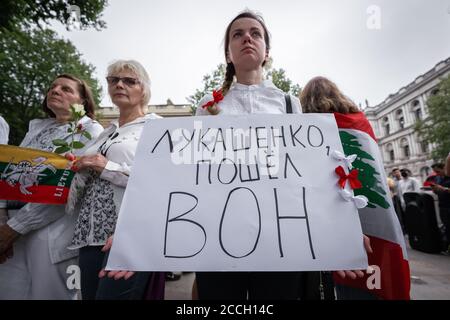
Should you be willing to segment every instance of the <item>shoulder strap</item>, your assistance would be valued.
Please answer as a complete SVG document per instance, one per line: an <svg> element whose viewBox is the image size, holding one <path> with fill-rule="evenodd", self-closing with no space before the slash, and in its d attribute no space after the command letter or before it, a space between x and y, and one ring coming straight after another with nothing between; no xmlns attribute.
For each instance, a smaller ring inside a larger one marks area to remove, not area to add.
<svg viewBox="0 0 450 320"><path fill-rule="evenodd" d="M289 94L285 94L286 108L286 113L291 114L292 112L292 107L291 98Z"/></svg>

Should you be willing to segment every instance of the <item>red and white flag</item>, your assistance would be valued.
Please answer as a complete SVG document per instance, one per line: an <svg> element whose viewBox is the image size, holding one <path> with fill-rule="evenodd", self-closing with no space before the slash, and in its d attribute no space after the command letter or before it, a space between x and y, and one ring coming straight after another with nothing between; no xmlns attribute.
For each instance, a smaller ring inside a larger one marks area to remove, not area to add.
<svg viewBox="0 0 450 320"><path fill-rule="evenodd" d="M357 154L356 160L352 164L359 172L359 179L364 187L354 190L355 195L365 195L368 199L368 206L359 210L363 233L370 237L373 253L368 255L369 266L376 266L375 271L380 271L380 280L378 284L369 288L367 279L372 275L367 275L363 278L354 280L347 278L343 279L336 275L333 277L336 283L369 291L381 299L393 300L402 299L410 300L410 273L404 237L390 195L381 155L371 126L364 114L360 112L351 114L334 113L339 130L341 140L346 156Z"/></svg>

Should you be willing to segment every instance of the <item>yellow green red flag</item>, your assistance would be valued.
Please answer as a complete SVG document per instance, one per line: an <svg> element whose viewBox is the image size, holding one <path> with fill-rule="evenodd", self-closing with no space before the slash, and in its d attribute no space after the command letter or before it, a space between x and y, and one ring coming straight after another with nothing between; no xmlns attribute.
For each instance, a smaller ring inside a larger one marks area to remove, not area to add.
<svg viewBox="0 0 450 320"><path fill-rule="evenodd" d="M0 145L0 200L16 200L24 202L44 203L53 204L66 204L70 185L74 175L74 172L70 170L71 163L62 156L57 154L34 149L25 148L7 145Z"/></svg>

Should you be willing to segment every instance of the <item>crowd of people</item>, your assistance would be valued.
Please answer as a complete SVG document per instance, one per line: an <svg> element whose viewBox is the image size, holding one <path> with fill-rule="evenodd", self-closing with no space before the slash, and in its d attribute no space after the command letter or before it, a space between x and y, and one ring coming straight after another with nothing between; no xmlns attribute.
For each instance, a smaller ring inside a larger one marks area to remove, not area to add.
<svg viewBox="0 0 450 320"><path fill-rule="evenodd" d="M406 208L405 193L419 193L423 192L436 194L438 205L437 223L444 236L442 240L444 242L443 246L447 249L447 253L450 253L450 178L449 174L450 168L450 153L445 163L435 163L431 165L433 171L425 180L421 186L419 180L413 177L411 171L406 168L394 168L388 178L388 183L396 212L402 227L404 233L408 233L405 221L407 213Z"/></svg>
<svg viewBox="0 0 450 320"><path fill-rule="evenodd" d="M112 243L117 217L133 163L138 142L144 123L160 117L154 114L144 114L144 108L150 100L150 78L144 67L135 60L118 60L108 67L107 74L108 94L119 110L119 117L105 129L94 118L95 104L89 87L82 79L66 74L58 75L48 89L42 106L48 118L30 121L29 130L20 146L54 152L53 139L68 139L67 131L71 104L83 104L86 116L80 121L93 138L78 137L86 146L74 154L66 153L66 158L73 162L73 169L77 172L72 185L67 206L29 203L16 210L8 209L8 201L0 201L0 299L74 299L77 290L67 286L67 266L78 265L81 272L81 299L163 299L166 273L156 272L104 271L104 269ZM281 114L288 113L361 113L358 107L340 91L334 83L323 77L315 77L303 89L300 97L285 94L269 80L263 80L264 65L268 62L271 45L269 32L261 17L250 11L245 11L234 18L227 26L224 39L224 53L226 64L225 80L221 88L223 99L214 104L207 105L214 97L208 94L199 103L196 116L210 115ZM297 272L197 272L192 297L200 299L298 299L305 273ZM394 170L392 190L394 197L398 197L399 207L404 207L401 195L406 192L419 190L420 186L407 170ZM437 193L448 193L448 181L437 177L430 182ZM364 276L361 270L338 271L341 277L357 278ZM0 143L7 143L7 124L0 118ZM371 252L370 243L364 238L366 252Z"/></svg>

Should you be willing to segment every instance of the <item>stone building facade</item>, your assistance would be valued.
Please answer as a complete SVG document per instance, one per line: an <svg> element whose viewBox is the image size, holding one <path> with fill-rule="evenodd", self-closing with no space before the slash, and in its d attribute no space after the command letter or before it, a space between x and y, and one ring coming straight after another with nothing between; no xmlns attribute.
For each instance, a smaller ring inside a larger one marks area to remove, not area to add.
<svg viewBox="0 0 450 320"><path fill-rule="evenodd" d="M154 105L148 105L144 113L155 113L163 117L178 117L191 116L192 114L190 107L190 105L180 104L174 104L169 98L166 104ZM106 128L112 120L119 118L119 111L117 107L113 106L111 107L103 107L99 108L98 113L98 118L100 123Z"/></svg>
<svg viewBox="0 0 450 320"><path fill-rule="evenodd" d="M450 57L437 64L429 71L419 76L412 82L398 90L396 93L390 95L381 103L373 107L367 107L364 111L375 132L383 159L385 167L386 173L390 173L394 167L410 169L415 177L423 181L431 171L430 167L433 162L429 154L434 146L424 142L417 134L414 130L414 126L418 119L428 119L427 99L438 92L438 86L442 78L447 77L450 73Z"/></svg>

